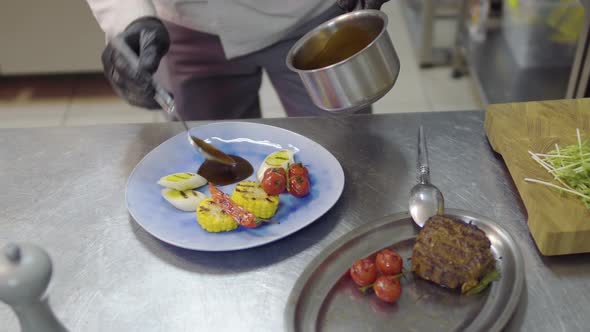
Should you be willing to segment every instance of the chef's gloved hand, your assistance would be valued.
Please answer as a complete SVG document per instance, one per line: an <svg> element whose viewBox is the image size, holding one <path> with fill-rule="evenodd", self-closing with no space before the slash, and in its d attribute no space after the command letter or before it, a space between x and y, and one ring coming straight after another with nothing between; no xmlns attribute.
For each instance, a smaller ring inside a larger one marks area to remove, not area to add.
<svg viewBox="0 0 590 332"><path fill-rule="evenodd" d="M103 52L101 57L105 75L117 93L133 105L155 110L160 107L154 99L154 90L151 84L152 75L157 69L162 58L169 49L170 41L168 31L160 20L154 17L142 17L129 24L125 30L117 36L122 39L139 56L139 66L137 70L131 67L126 59L109 43Z"/></svg>
<svg viewBox="0 0 590 332"><path fill-rule="evenodd" d="M383 4L390 0L337 0L338 6L344 10L348 12L352 11L359 5L360 9L380 9Z"/></svg>

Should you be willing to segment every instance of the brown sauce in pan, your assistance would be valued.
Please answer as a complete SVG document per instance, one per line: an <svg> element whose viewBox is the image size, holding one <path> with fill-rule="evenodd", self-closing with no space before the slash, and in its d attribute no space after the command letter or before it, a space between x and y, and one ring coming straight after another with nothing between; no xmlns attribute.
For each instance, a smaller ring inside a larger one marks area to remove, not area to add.
<svg viewBox="0 0 590 332"><path fill-rule="evenodd" d="M249 177L254 171L252 166L246 159L233 155L229 155L237 164L233 166L226 165L212 160L206 160L200 167L197 173L215 185L223 186L239 182Z"/></svg>
<svg viewBox="0 0 590 332"><path fill-rule="evenodd" d="M311 70L326 67L349 58L363 49L372 42L375 36L372 36L370 32L355 26L346 26L330 37L322 49L310 58L301 61L298 67L304 70Z"/></svg>

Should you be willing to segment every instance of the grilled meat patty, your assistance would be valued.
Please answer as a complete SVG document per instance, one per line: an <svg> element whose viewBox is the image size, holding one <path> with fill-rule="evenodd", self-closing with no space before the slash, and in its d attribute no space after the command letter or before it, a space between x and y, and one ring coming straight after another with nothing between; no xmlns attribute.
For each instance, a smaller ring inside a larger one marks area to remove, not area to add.
<svg viewBox="0 0 590 332"><path fill-rule="evenodd" d="M452 289L461 287L461 291L465 292L477 285L481 278L495 267L495 259L490 249L491 244L485 233L476 226L441 216L431 217L417 237L412 256L412 270L419 277Z"/></svg>

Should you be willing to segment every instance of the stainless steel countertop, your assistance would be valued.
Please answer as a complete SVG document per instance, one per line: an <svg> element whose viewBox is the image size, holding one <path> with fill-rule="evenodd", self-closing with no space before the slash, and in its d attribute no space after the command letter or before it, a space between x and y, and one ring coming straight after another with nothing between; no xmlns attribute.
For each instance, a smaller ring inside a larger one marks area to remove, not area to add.
<svg viewBox="0 0 590 332"><path fill-rule="evenodd" d="M341 117L337 119L321 118L301 118L256 120L300 133L320 143L334 154L344 168L346 179L344 193L333 209L309 227L275 243L245 251L222 253L206 253L181 250L158 241L140 228L127 214L124 199L126 178L145 153L182 130L179 124L118 125L94 127L0 130L0 246L12 241L34 242L48 250L54 261L54 275L50 291L50 300L58 316L71 331L280 331L284 329L284 311L288 294L302 270L321 249L353 228L382 216L407 209L408 192L413 184L418 124L424 124L428 138L433 181L444 193L447 207L471 210L500 222L519 242L525 260L526 291L507 330L546 331L583 331L590 326L588 307L590 303L590 255L543 258L538 252L526 226L526 213L505 166L489 147L483 129L483 112L450 112ZM0 331L19 331L16 318L6 305L0 303Z"/></svg>

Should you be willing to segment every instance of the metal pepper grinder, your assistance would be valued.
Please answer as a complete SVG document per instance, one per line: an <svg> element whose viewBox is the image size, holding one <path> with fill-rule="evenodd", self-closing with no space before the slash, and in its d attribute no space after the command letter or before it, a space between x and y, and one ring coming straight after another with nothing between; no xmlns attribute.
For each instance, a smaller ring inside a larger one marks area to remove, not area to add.
<svg viewBox="0 0 590 332"><path fill-rule="evenodd" d="M0 251L0 301L7 303L17 315L22 332L66 332L67 330L57 319L50 307L46 293L52 275L52 265L49 255L40 247L30 244L9 244Z"/></svg>

